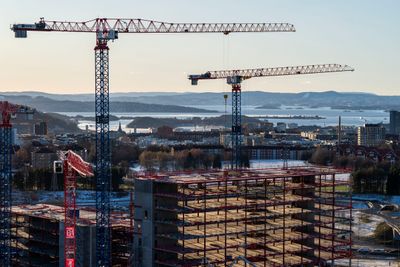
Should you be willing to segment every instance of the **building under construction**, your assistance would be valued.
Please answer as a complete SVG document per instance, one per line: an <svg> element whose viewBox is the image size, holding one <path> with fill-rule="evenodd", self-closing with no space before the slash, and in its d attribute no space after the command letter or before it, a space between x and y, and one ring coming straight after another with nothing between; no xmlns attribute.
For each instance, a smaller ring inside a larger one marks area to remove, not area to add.
<svg viewBox="0 0 400 267"><path fill-rule="evenodd" d="M241 266L334 266L337 259L348 259L350 267L351 249L351 204L350 190L347 172L328 168L300 167L300 168L229 171L216 171L189 173L172 173L153 176L145 175L135 180L134 208L134 266L141 267L164 266L229 266L236 260L240 258L248 260Z"/></svg>
<svg viewBox="0 0 400 267"><path fill-rule="evenodd" d="M38 204L36 205L26 205L14 206L12 209L12 232L13 240L12 244L15 254L13 257L13 266L64 266L64 207L45 204ZM96 262L95 253L96 249L95 242L95 220L96 214L94 210L86 209L80 209L77 220L76 266L82 266L96 267ZM111 219L113 224L111 230L113 247L112 248L112 258L113 266L128 266L131 244L130 218L128 214L123 214L113 213Z"/></svg>

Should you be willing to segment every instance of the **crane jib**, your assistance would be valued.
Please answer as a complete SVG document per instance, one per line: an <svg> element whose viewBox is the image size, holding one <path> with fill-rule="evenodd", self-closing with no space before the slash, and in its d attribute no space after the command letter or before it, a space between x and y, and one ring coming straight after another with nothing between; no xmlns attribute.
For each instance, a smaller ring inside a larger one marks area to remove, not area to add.
<svg viewBox="0 0 400 267"><path fill-rule="evenodd" d="M96 38L95 55L95 106L96 128L96 197L96 266L112 266L111 258L110 203L111 160L109 114L109 54L108 41L117 39L119 33L188 33L221 33L225 34L234 33L295 32L294 25L287 23L172 23L140 19L110 18L98 18L83 22L61 21L49 21L41 18L39 22L31 24L14 24L11 28L15 33L16 38L27 38L27 31L36 32L71 32L94 33ZM67 168L70 172L72 178L74 174L72 168ZM73 253L75 248L71 245L70 249ZM237 98L238 105L241 98ZM70 259L74 259L72 252ZM241 132L238 126L237 133ZM73 229L69 233L74 234Z"/></svg>

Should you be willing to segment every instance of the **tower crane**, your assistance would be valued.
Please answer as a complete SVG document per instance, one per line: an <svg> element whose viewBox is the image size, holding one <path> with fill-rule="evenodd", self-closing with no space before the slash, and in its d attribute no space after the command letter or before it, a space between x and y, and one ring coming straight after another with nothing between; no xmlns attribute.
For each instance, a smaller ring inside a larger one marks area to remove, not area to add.
<svg viewBox="0 0 400 267"><path fill-rule="evenodd" d="M60 161L54 162L54 173L64 173L64 257L65 267L75 267L76 259L76 222L77 218L76 199L76 193L77 183L76 174L85 177L90 177L94 175L90 164L86 162L77 154L70 150L59 154Z"/></svg>
<svg viewBox="0 0 400 267"><path fill-rule="evenodd" d="M108 42L118 39L119 34L128 33L144 34L147 33L163 34L172 33L222 33L226 35L235 32L294 32L295 28L292 24L284 23L171 23L140 19L102 18L98 18L83 22L55 21L48 21L41 17L39 22L31 24L14 24L11 28L14 32L16 38L26 38L28 31L37 32L71 32L94 33L96 38L95 55L95 109L96 131L96 248L96 260L97 266L111 266L110 231L110 192L111 162L109 132L109 51Z"/></svg>
<svg viewBox="0 0 400 267"><path fill-rule="evenodd" d="M241 85L242 81L255 77L263 77L282 76L295 75L310 74L354 71L354 69L346 65L332 64L321 64L319 65L293 66L289 67L263 68L255 69L233 70L209 71L203 74L195 75L189 75L192 85L197 85L199 80L222 79L226 79L227 83L232 86L232 128L231 132L232 138L232 158L231 165L232 169L237 169L241 167L240 156L241 158L241 136L242 132L241 121Z"/></svg>
<svg viewBox="0 0 400 267"><path fill-rule="evenodd" d="M33 114L34 110L26 106L13 104L6 101L0 101L0 111L1 115L0 128L0 266L11 266L11 203L12 199L11 195L12 171L11 161L12 153L12 129L11 118L17 114Z"/></svg>

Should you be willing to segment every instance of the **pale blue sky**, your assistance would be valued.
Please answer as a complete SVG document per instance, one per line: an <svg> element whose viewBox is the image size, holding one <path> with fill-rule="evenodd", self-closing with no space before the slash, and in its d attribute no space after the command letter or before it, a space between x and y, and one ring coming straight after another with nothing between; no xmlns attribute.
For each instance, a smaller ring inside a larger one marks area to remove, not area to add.
<svg viewBox="0 0 400 267"><path fill-rule="evenodd" d="M15 39L8 25L15 23L33 23L41 17L52 20L74 20L83 21L98 17L144 18L172 22L288 22L296 25L297 33L276 33L232 34L228 37L216 34L146 35L123 34L116 42L111 44L111 88L112 92L135 91L225 91L230 89L221 81L202 82L198 87L192 87L186 78L187 74L229 68L248 68L311 64L332 63L348 64L356 68L356 72L307 76L268 78L259 78L246 81L243 87L247 90L258 90L278 92L315 91L331 90L344 91L361 91L382 94L399 94L400 78L399 72L400 68L400 1L394 0L250 0L156 0L152 1L124 0L56 0L29 0L7 1L3 0L0 4L1 63L0 68L0 91L33 90L61 93L93 92L94 59L93 50L95 39L94 34L70 33L29 33L29 39Z"/></svg>

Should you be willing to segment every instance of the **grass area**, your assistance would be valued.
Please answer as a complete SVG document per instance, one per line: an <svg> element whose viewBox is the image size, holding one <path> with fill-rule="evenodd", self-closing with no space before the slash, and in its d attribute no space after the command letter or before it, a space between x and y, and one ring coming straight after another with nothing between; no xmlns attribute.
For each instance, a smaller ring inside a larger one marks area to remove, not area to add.
<svg viewBox="0 0 400 267"><path fill-rule="evenodd" d="M346 193L350 191L350 186L346 185L337 185L339 186L331 187L333 186L328 187L324 187L322 188L322 192L333 192L333 189L335 189L335 192L342 193Z"/></svg>

